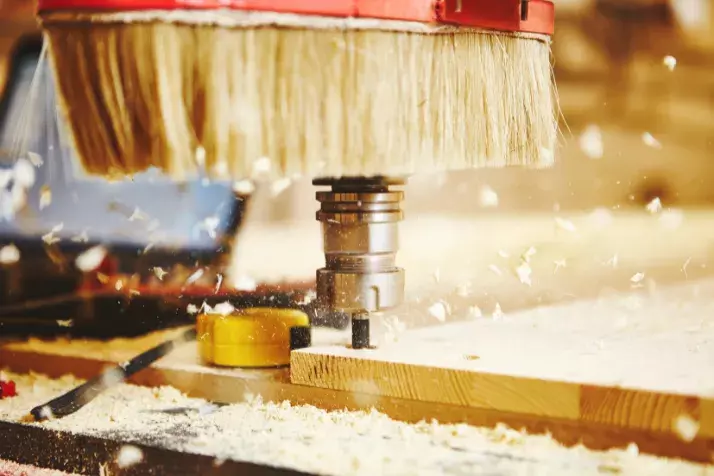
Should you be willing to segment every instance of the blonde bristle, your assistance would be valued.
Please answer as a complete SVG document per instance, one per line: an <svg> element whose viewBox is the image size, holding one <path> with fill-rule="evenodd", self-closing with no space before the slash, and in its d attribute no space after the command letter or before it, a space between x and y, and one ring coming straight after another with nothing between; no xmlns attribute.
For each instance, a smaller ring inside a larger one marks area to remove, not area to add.
<svg viewBox="0 0 714 476"><path fill-rule="evenodd" d="M72 142L87 173L109 176L132 174L156 166L180 181L202 173L218 179L240 179L253 176L255 160L269 158L272 176L348 176L401 175L427 171L515 165L536 167L551 166L557 123L548 38L535 35L492 34L479 30L450 28L431 31L410 31L406 28L303 28L265 25L221 26L200 22L120 21L117 13L112 13L112 20L101 16L44 21L63 113L69 124Z"/></svg>

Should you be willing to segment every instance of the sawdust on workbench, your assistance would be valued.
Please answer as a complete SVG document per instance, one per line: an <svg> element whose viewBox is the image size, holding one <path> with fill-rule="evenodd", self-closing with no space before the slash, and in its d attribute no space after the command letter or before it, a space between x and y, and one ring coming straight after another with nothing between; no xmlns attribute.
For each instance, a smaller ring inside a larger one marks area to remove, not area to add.
<svg viewBox="0 0 714 476"><path fill-rule="evenodd" d="M377 412L326 411L310 406L291 406L287 401L280 404L264 403L258 397L246 402L217 408L204 400L189 398L170 387L150 388L122 384L104 394L78 412L63 419L34 424L58 430L109 438L119 438L128 443L145 444L216 457L216 464L231 459L281 466L328 475L417 474L480 474L485 471L495 475L582 475L610 473L635 474L714 475L714 467L638 454L634 445L627 450L596 452L581 447L565 448L547 436L529 435L503 427L484 429L463 424L447 425L426 422L411 424L395 421ZM53 380L37 375L18 375L7 373L8 377L16 381L21 397L0 400L0 419L17 421L34 406L42 403L77 384L79 380L69 377ZM169 414L156 411L178 407L191 408L184 414Z"/></svg>
<svg viewBox="0 0 714 476"><path fill-rule="evenodd" d="M54 470L19 464L14 462L4 460L0 460L0 476L80 476L73 473L72 474Z"/></svg>

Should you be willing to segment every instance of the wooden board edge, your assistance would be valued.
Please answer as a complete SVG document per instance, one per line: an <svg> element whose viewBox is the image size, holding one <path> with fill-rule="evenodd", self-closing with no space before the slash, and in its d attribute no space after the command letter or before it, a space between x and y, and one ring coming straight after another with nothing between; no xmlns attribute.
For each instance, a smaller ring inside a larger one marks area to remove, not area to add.
<svg viewBox="0 0 714 476"><path fill-rule="evenodd" d="M677 439L676 422L680 416L689 416L700 423L699 435L703 438L714 438L714 400L691 396L610 386L583 385L574 383L548 381L467 371L451 370L399 363L390 363L387 367L383 362L317 353L312 349L308 351L294 351L291 357L291 383L346 392L363 392L377 396L409 399L424 402L478 409L489 409L500 412L532 415L537 418L554 418L599 424L625 431L639 430L672 435ZM453 395L437 393L445 387L445 383L463 389L465 384L477 392L465 391L455 400ZM495 394L490 398L485 398L477 393L485 388ZM397 379L410 382L406 389L398 389ZM433 385L435 392L423 387ZM503 394L511 398L496 398ZM573 410L573 398L578 409Z"/></svg>
<svg viewBox="0 0 714 476"><path fill-rule="evenodd" d="M383 362L365 358L339 357L319 353L312 349L308 351L295 351L291 353L291 383L351 392L361 392L399 398L467 407L484 408L508 412L530 414L545 417L577 419L580 413L580 388L577 384L511 376L408 364L397 362L387 364Z"/></svg>
<svg viewBox="0 0 714 476"><path fill-rule="evenodd" d="M581 419L619 426L639 428L664 432L675 431L676 422L679 417L686 416L701 422L702 427L706 426L703 413L706 407L706 399L694 396L668 393L618 387L583 385L581 389Z"/></svg>

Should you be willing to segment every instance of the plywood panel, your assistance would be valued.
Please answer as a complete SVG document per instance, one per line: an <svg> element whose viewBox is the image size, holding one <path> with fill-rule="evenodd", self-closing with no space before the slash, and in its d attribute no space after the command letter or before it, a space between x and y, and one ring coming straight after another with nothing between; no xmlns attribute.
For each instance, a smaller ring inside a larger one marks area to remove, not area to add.
<svg viewBox="0 0 714 476"><path fill-rule="evenodd" d="M692 442L685 442L669 431L656 431L642 424L624 428L611 418L576 418L578 385L566 382L556 385L548 381L529 380L528 394L522 394L524 380L518 376L476 375L473 379L476 388L461 387L450 397L459 404L437 403L433 401L391 397L380 392L372 377L356 382L351 391L292 384L287 369L256 370L226 369L202 366L198 359L195 345L187 344L132 379L135 384L149 386L171 385L190 396L221 402L241 402L249 395L261 395L265 400L278 401L288 400L295 404L310 404L327 410L356 409L368 410L373 408L396 419L412 422L435 419L445 422L492 426L502 422L514 428L525 428L532 433L550 432L559 442L569 446L581 442L593 449L622 448L634 441L642 452L708 462L714 447L711 430L714 405L710 400L701 402L701 437ZM75 340L37 341L6 343L0 347L0 366L18 372L38 372L57 377L67 374L87 378L95 375L109 364L122 362L174 333L160 332L142 338L117 340L106 342ZM430 387L422 397L436 398L444 387L442 379L422 368L419 383L431 377ZM328 346L347 338L346 334L318 331L313 338L316 345ZM452 388L461 380L450 382ZM592 396L591 405L597 400Z"/></svg>
<svg viewBox="0 0 714 476"><path fill-rule="evenodd" d="M291 369L292 383L346 391L358 391L391 397L580 420L626 428L676 433L676 421L682 414L699 422L701 435L711 435L714 390L714 280L669 288L612 295L599 299L523 311L496 318L484 318L406 331L397 341L369 350L354 350L345 345L314 347L293 353Z"/></svg>

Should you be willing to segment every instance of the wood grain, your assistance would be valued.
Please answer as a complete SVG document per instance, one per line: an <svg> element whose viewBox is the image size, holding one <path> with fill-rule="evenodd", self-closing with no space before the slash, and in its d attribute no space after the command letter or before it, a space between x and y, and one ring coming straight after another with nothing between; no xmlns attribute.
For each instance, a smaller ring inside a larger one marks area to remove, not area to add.
<svg viewBox="0 0 714 476"><path fill-rule="evenodd" d="M454 369L396 363L387 364L364 357L345 358L327 354L323 360L321 353L293 353L291 361L291 378L294 383L354 392L363 392L408 399L463 406L470 406L543 416L578 417L577 388L571 384L546 382L536 379L523 379L506 375L490 375Z"/></svg>
<svg viewBox="0 0 714 476"><path fill-rule="evenodd" d="M624 389L620 388L603 388L584 384L580 389L580 411L579 418L624 427L632 427L662 431L671 431L677 418L682 415L689 415L696 419L700 419L700 399L696 397Z"/></svg>
<svg viewBox="0 0 714 476"><path fill-rule="evenodd" d="M714 292L714 281L703 282L646 292L642 291L515 313L497 319L485 318L406 331L397 341L369 350L354 350L345 345L316 347L293 352L291 366L292 383L344 391L358 391L383 396L557 418L585 421L626 429L677 433L677 418L686 416L698 422L700 436L713 435L714 381L711 377L714 364L714 307L710 297Z"/></svg>

